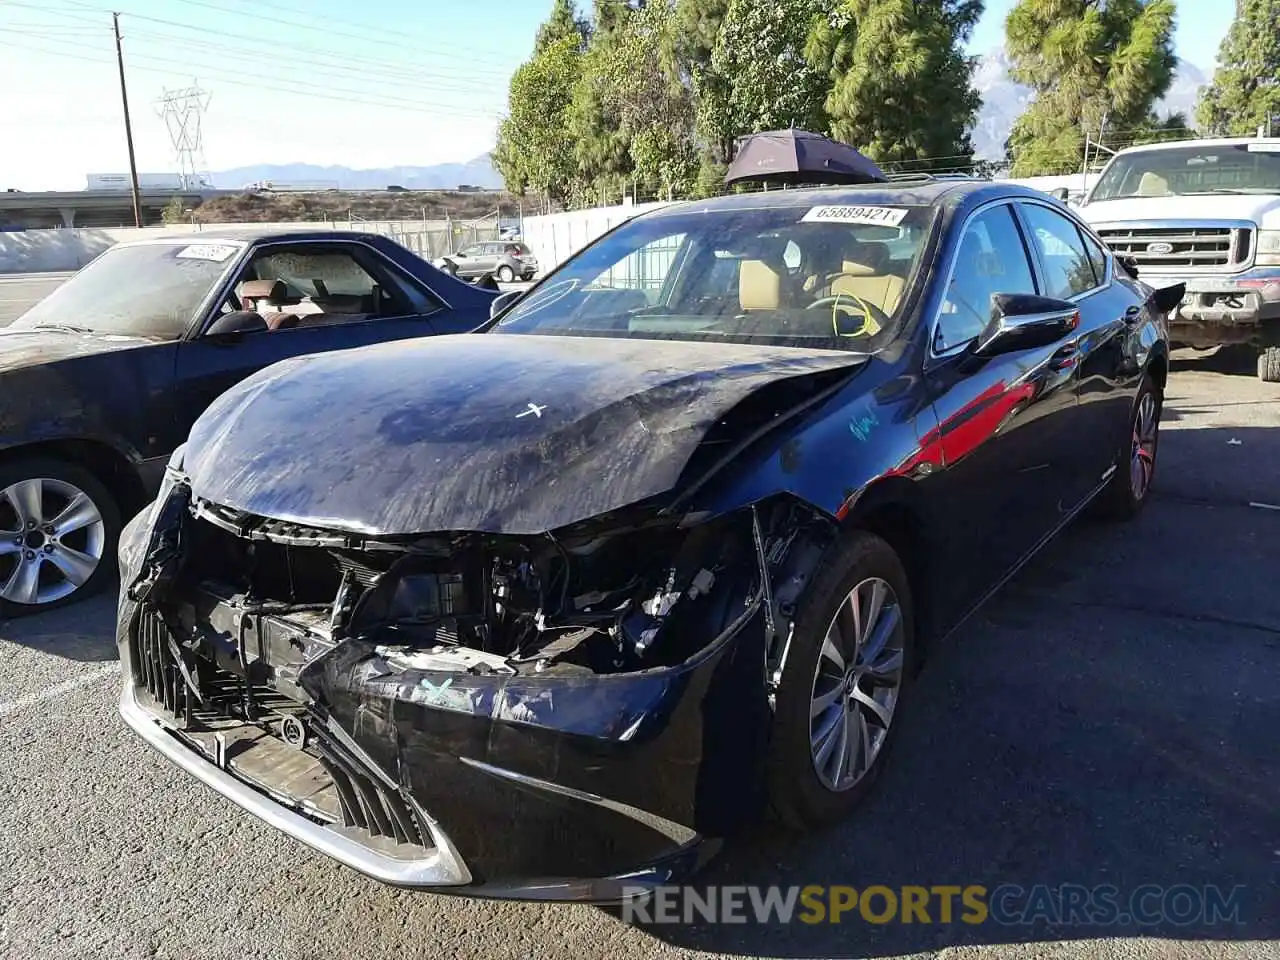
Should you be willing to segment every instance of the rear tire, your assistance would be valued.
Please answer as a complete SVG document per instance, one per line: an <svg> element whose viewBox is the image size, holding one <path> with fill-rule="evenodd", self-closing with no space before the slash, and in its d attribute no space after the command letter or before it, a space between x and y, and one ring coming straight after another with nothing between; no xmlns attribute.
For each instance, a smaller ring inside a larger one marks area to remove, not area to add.
<svg viewBox="0 0 1280 960"><path fill-rule="evenodd" d="M768 768L769 791L772 808L783 822L802 830L826 827L845 819L871 789L880 772L900 722L902 698L914 667L914 619L910 589L902 563L887 542L869 533L855 532L837 545L801 601L784 670L778 689ZM850 598L859 604L856 616ZM879 617L873 615L879 598Z"/></svg>
<svg viewBox="0 0 1280 960"><path fill-rule="evenodd" d="M511 267L504 264L497 269L497 279L503 283L512 283L515 279L515 274Z"/></svg>
<svg viewBox="0 0 1280 960"><path fill-rule="evenodd" d="M1280 382L1280 346L1263 347L1257 359L1257 376L1262 382L1276 383Z"/></svg>
<svg viewBox="0 0 1280 960"><path fill-rule="evenodd" d="M88 597L110 584L116 570L116 552L121 523L119 508L109 491L92 473L73 463L31 456L0 465L0 612L9 617L50 610Z"/></svg>
<svg viewBox="0 0 1280 960"><path fill-rule="evenodd" d="M1100 518L1117 521L1131 520L1139 514L1149 499L1155 476L1159 442L1159 426L1163 400L1162 393L1148 374L1144 377L1131 413L1127 456L1117 466L1116 471L1095 502L1093 512Z"/></svg>

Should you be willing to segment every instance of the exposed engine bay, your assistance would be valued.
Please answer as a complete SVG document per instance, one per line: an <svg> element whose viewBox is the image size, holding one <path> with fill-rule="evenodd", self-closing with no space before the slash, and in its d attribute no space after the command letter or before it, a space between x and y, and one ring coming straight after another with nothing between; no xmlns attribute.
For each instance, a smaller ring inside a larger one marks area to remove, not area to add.
<svg viewBox="0 0 1280 960"><path fill-rule="evenodd" d="M559 535L519 536L466 533L375 540L239 514L196 499L184 512L180 589L162 589L154 600L202 595L234 610L290 621L308 632L303 661L354 638L394 669L520 674L552 672L613 674L671 665L686 659L750 605L770 599L769 619L786 616L786 586L761 588L765 578L776 579L797 539L820 543L826 522L790 501L697 524L644 509L579 524ZM166 618L181 636L196 640L210 613L200 602L177 603Z"/></svg>

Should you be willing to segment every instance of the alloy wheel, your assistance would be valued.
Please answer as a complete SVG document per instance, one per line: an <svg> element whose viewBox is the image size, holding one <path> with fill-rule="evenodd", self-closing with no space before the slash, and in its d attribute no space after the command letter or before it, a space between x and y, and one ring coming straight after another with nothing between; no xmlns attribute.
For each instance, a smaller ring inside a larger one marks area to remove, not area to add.
<svg viewBox="0 0 1280 960"><path fill-rule="evenodd" d="M1131 490L1135 500L1141 501L1149 490L1154 473L1158 433L1158 419L1156 399L1153 393L1145 392L1140 399L1133 423L1130 468Z"/></svg>
<svg viewBox="0 0 1280 960"><path fill-rule="evenodd" d="M65 598L83 586L92 576L102 559L106 541L104 520L97 504L83 491L69 482L51 478L31 478L14 483L0 491L0 598L11 603L38 606Z"/></svg>
<svg viewBox="0 0 1280 960"><path fill-rule="evenodd" d="M883 579L872 577L858 583L845 597L827 627L816 667L811 696L809 730L813 767L824 787L835 792L848 791L869 772L887 737L902 686L905 649L905 631L901 608L892 587Z"/></svg>

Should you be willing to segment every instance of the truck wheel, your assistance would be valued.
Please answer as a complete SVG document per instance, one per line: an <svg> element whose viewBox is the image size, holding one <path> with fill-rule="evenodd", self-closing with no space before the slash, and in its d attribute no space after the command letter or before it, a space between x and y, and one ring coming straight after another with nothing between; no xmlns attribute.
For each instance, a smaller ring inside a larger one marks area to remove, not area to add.
<svg viewBox="0 0 1280 960"><path fill-rule="evenodd" d="M1280 346L1272 346L1263 348L1257 359L1257 375L1262 382L1280 383Z"/></svg>
<svg viewBox="0 0 1280 960"><path fill-rule="evenodd" d="M0 614L13 616L46 610L89 596L109 583L116 568L116 547L121 525L119 510L112 496L96 477L78 465L34 456L0 465Z"/></svg>

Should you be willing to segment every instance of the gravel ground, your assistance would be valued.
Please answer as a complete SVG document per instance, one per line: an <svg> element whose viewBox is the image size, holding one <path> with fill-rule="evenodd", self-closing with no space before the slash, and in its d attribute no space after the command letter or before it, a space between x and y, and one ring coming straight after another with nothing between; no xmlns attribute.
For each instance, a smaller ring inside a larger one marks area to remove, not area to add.
<svg viewBox="0 0 1280 960"><path fill-rule="evenodd" d="M0 957L275 958L425 956L504 958L702 956L1032 958L1280 958L1280 592L1280 514L1249 502L1280 504L1280 386L1260 384L1219 357L1179 360L1167 398L1157 495L1140 521L1118 528L1084 521L1066 533L931 659L918 681L893 762L860 815L838 830L801 840L767 826L734 844L696 884L888 884L1112 884L1126 891L1144 883L1243 886L1239 924L1088 927L928 924L634 925L589 906L504 904L397 891L364 879L262 826L140 746L114 713L118 681L110 598L0 625Z"/></svg>

